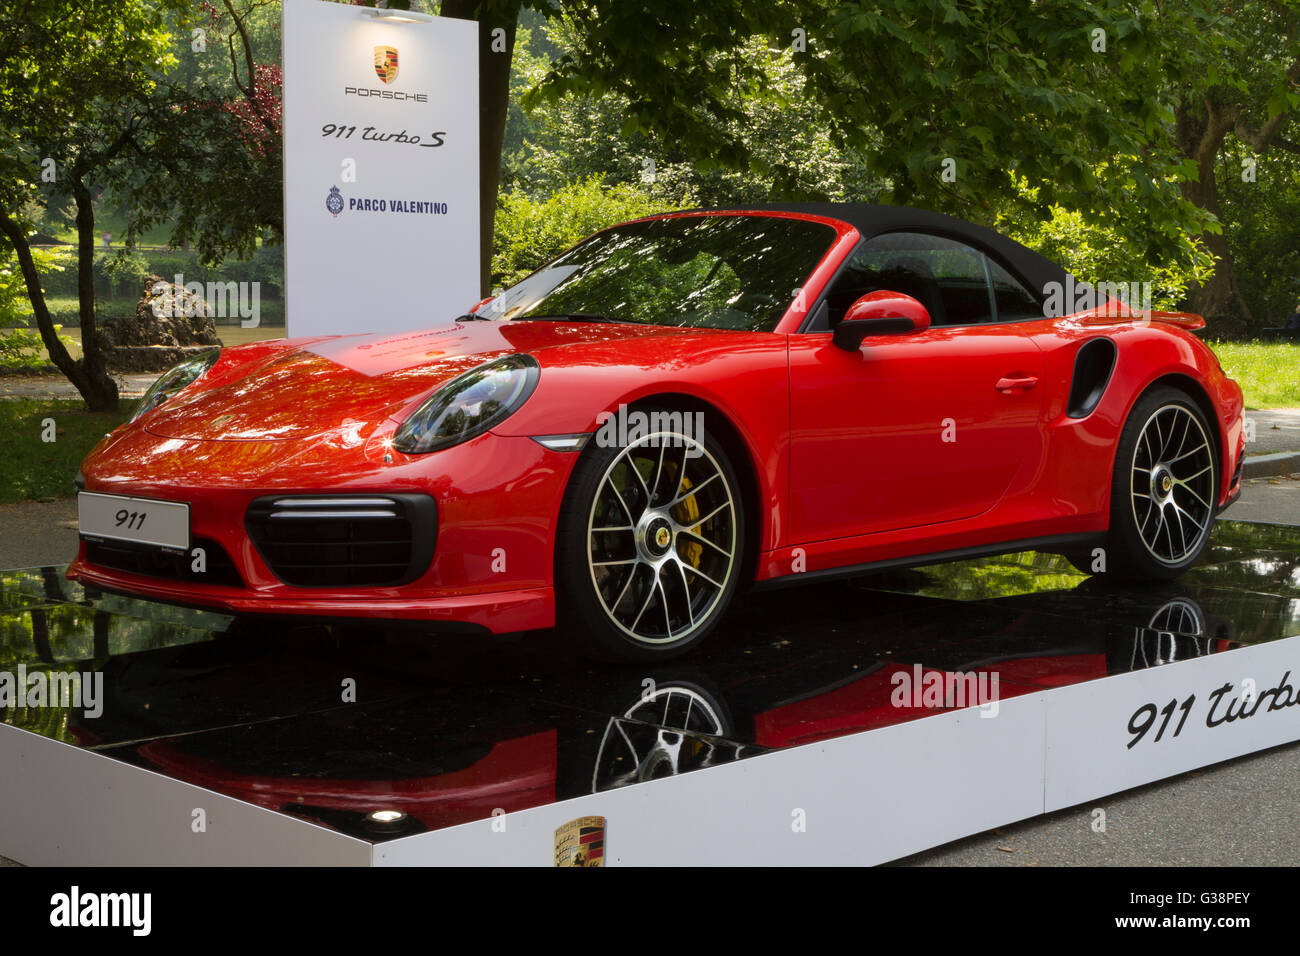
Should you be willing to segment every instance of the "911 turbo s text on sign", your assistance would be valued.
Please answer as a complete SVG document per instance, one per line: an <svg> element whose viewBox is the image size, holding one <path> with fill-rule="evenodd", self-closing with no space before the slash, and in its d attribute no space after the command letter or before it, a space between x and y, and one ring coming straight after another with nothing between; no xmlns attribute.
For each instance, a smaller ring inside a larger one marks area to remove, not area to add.
<svg viewBox="0 0 1300 956"><path fill-rule="evenodd" d="M286 308L289 335L403 331L437 324L461 314L479 298L479 247L477 53L477 23L436 17L433 22L403 22L372 9L315 0L287 0L283 3Z"/></svg>

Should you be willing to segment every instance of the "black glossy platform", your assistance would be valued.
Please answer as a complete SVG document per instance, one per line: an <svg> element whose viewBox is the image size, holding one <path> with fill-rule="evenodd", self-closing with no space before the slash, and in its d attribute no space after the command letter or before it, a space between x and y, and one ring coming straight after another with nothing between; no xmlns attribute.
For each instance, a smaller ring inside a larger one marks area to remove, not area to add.
<svg viewBox="0 0 1300 956"><path fill-rule="evenodd" d="M892 705L893 677L901 670L998 673L1002 699L1300 634L1300 528L1223 522L1202 564L1174 585L1120 589L1077 574L1062 558L1034 553L943 565L750 596L699 653L662 668L598 666L571 657L554 631L499 638L433 638L402 630L255 624L212 613L88 593L52 568L0 572L0 669L102 671L106 698L102 715L92 720L69 708L1 709L2 721L374 843L757 755L926 716L935 709ZM395 822L379 823L370 814L397 810ZM356 703L342 701L347 681L355 681Z"/></svg>

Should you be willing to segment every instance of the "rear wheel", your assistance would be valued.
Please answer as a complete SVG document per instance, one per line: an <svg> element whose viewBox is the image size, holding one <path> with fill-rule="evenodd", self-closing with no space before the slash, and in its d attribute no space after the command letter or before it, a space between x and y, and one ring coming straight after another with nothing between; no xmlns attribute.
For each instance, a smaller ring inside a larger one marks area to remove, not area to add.
<svg viewBox="0 0 1300 956"><path fill-rule="evenodd" d="M560 623L595 656L628 661L665 660L698 644L719 623L736 589L744 552L743 510L736 476L724 450L708 437L670 428L640 437L622 447L589 447L576 468L561 513L557 544L557 578ZM681 419L682 415L650 412L649 421Z"/></svg>
<svg viewBox="0 0 1300 956"><path fill-rule="evenodd" d="M1125 577L1145 579L1172 579L1193 564L1206 546L1215 517L1218 483L1218 467L1212 433L1203 413L1185 393L1169 387L1160 387L1143 397L1132 410L1119 443L1113 478L1107 570Z"/></svg>

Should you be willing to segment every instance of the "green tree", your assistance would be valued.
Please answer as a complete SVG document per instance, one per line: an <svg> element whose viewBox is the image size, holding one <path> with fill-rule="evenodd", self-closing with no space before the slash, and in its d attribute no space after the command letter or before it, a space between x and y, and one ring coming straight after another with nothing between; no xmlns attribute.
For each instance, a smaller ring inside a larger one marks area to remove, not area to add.
<svg viewBox="0 0 1300 956"><path fill-rule="evenodd" d="M542 80L531 99L557 99L574 92L620 92L627 100L624 134L650 129L697 161L715 161L734 169L750 167L754 148L732 130L744 129L746 116L730 92L764 93L766 85L743 54L746 37L762 37L786 50L801 78L800 97L817 108L816 121L839 150L858 150L870 177L886 184L877 197L885 201L922 204L991 223L1008 203L1028 203L1013 185L1013 174L1034 189L1031 210L1045 217L1054 205L1095 216L1123 214L1121 227L1153 256L1185 254L1184 234L1202 231L1207 216L1179 192L1178 179L1192 168L1169 142L1175 113L1166 86L1192 81L1192 51L1214 46L1206 34L1215 20L1211 3L1184 0L1176 16L1158 16L1155 2L1046 0L1028 6L1019 0L889 0L752 4L724 1L643 5L567 0L562 11L576 23L578 48L567 52Z"/></svg>
<svg viewBox="0 0 1300 956"><path fill-rule="evenodd" d="M503 160L502 189L524 189L533 197L545 196L571 181L599 176L607 183L633 186L653 196L702 205L731 205L785 199L872 200L885 185L868 177L859 151L839 149L833 143L815 105L801 96L802 79L790 56L757 37L745 39L743 53L750 70L761 79L749 90L732 90L728 95L740 118L727 123L719 133L742 143L749 162L741 168L693 161L692 154L649 131L624 131L629 99L622 92L572 93L557 100L540 99L529 112L517 107L519 99L545 77L553 62L579 43L574 23L560 17L537 25L535 15L526 15L521 22L536 24L520 30L512 87L515 91Z"/></svg>
<svg viewBox="0 0 1300 956"><path fill-rule="evenodd" d="M497 218L499 232L492 270L494 282L503 286L512 284L592 233L611 224L676 208L682 204L652 198L630 185L606 186L598 176L561 187L543 200L535 201L522 191L503 194Z"/></svg>
<svg viewBox="0 0 1300 956"><path fill-rule="evenodd" d="M194 243L204 261L212 264L231 254L250 256L260 241L283 242L282 86L278 0L218 0L199 4L200 16L192 23L174 22L171 51L176 67L157 79L157 85L141 108L149 115L151 129L168 129L167 135L156 137L115 184L114 196L128 214L130 238L161 224L172 226L171 242L182 247Z"/></svg>
<svg viewBox="0 0 1300 956"><path fill-rule="evenodd" d="M1255 322L1238 281L1232 244L1224 231L1231 218L1222 201L1221 185L1247 183L1274 202L1296 189L1293 164L1280 163L1271 168L1261 160L1271 151L1300 152L1292 131L1300 117L1300 4L1293 0L1269 0L1262 3L1227 3L1210 25L1212 42L1190 48L1186 58L1191 67L1177 92L1176 139L1178 148L1194 167L1195 173L1179 180L1183 195L1215 218L1200 238L1217 262L1212 276L1196 291L1191 304L1198 313L1230 319L1239 331ZM1278 243L1276 251L1284 255L1294 248L1295 231L1289 228L1291 243ZM1231 155L1236 168L1221 171L1222 160ZM1239 188L1229 187L1239 200L1249 202Z"/></svg>
<svg viewBox="0 0 1300 956"><path fill-rule="evenodd" d="M179 16L191 6L182 0L25 0L0 20L0 233L16 254L43 343L54 362L95 412L117 409L118 387L107 371L96 338L93 273L95 239L93 190L122 165L139 159L133 145L146 129L138 107L153 88L153 75L164 71L172 62L165 16L171 10ZM59 338L46 302L32 247L33 224L25 213L34 203L71 201L76 208L78 293L84 356L75 361Z"/></svg>

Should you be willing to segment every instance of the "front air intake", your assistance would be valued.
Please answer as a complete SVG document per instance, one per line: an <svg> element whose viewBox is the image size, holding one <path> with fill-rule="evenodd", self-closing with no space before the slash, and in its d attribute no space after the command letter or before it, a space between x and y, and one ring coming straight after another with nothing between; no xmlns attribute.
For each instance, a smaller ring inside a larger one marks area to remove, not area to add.
<svg viewBox="0 0 1300 956"><path fill-rule="evenodd" d="M283 583L306 587L374 587L402 585L417 579L427 570L433 554L437 528L436 504L431 497L414 494L384 495L323 495L265 496L252 501L246 515L247 532L267 566Z"/></svg>
<svg viewBox="0 0 1300 956"><path fill-rule="evenodd" d="M144 576L182 582L237 588L244 588L244 583L225 549L216 541L195 537L191 543L193 549L202 549L204 553L203 571L195 570L195 552L174 552L127 542L86 538L86 560L91 565Z"/></svg>

